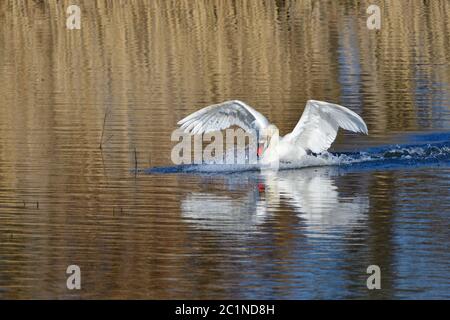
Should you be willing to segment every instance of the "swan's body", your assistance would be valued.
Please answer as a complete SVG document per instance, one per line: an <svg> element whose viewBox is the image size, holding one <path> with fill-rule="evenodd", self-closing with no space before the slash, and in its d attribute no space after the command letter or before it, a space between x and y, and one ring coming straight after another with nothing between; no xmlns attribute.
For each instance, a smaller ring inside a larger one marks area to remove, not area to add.
<svg viewBox="0 0 450 320"><path fill-rule="evenodd" d="M269 122L263 115L240 100L232 100L206 107L186 117L178 122L184 132L192 134L201 134L225 129L231 126L236 125L248 131L255 130L258 136L258 155L262 164L272 164L281 161L295 161L312 152L318 154L327 150L335 139L339 128L361 133L368 134L367 126L361 117L354 112L340 105L314 100L309 100L300 119L292 132L280 138L277 127Z"/></svg>

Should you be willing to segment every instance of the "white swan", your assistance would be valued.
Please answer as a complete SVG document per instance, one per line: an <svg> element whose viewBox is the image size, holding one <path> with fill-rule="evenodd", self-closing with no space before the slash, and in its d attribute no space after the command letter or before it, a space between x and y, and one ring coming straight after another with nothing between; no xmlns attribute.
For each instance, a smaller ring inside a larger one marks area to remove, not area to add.
<svg viewBox="0 0 450 320"><path fill-rule="evenodd" d="M260 160L263 164L269 164L281 161L295 161L312 152L317 154L326 151L331 145L335 139L339 128L361 133L368 134L367 126L359 115L345 107L335 104L314 100L307 101L303 114L292 132L283 137L279 137L278 128L267 120L262 114L240 100L232 100L206 107L191 114L178 122L184 132L192 134L201 134L225 129L231 126L236 125L248 131L255 130L258 137L258 144L257 153Z"/></svg>

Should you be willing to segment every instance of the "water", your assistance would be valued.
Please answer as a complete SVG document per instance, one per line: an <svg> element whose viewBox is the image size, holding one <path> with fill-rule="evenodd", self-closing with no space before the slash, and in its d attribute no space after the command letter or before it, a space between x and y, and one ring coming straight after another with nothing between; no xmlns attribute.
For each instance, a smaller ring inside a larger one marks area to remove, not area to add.
<svg viewBox="0 0 450 320"><path fill-rule="evenodd" d="M381 1L383 17L381 31L371 31L366 28L366 9L370 2L286 1L255 3L225 1L217 4L201 1L78 1L82 11L82 30L65 29L65 11L69 1L7 1L0 2L0 110L0 298L267 298L272 299L335 298L450 298L449 212L450 56L447 1ZM294 127L308 98L336 102L351 108L367 121L370 136L362 136L341 132L323 165L270 172L249 171L217 172L174 168L170 160L171 136L178 120L201 107L228 99L242 99L262 112L286 134ZM82 268L82 291L66 289L66 268L73 263ZM381 290L366 289L367 267L374 264L381 267ZM140 173L134 176L135 154Z"/></svg>

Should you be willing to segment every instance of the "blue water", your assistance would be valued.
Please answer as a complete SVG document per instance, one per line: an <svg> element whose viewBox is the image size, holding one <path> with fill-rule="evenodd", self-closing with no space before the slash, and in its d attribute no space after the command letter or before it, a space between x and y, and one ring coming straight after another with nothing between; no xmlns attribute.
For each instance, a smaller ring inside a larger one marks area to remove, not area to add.
<svg viewBox="0 0 450 320"><path fill-rule="evenodd" d="M298 299L321 298L424 298L429 299L449 297L450 287L446 280L450 264L449 242L450 184L450 131L402 135L397 137L398 143L367 147L356 150L335 152L319 155L320 163L282 164L279 171L260 171L257 166L229 166L225 168L209 164L156 167L140 170L142 177L179 176L181 184L188 186L192 183L202 187L187 188L180 200L181 214L185 222L208 243L218 242L229 246L225 255L237 261L226 263L219 268L248 270L244 274L234 271L240 280L229 279L228 285L233 285L239 298L276 298ZM373 264L380 266L382 290L368 291L365 285L367 277L366 268Z"/></svg>

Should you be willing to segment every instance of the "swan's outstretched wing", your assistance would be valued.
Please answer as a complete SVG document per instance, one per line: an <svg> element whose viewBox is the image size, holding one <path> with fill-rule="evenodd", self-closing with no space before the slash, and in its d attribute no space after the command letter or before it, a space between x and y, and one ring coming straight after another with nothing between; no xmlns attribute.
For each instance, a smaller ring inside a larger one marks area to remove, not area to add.
<svg viewBox="0 0 450 320"><path fill-rule="evenodd" d="M350 131L368 134L368 130L366 125L362 118L354 112L340 105L314 100L309 100L306 105L305 109L299 121L292 132L284 137L306 150L310 150L315 153L319 153L328 149L335 140L339 127Z"/></svg>
<svg viewBox="0 0 450 320"><path fill-rule="evenodd" d="M238 100L232 100L206 107L186 117L178 122L178 125L182 125L180 129L187 133L195 134L199 134L222 130L234 125L240 126L242 128L247 131L253 129L259 130L268 126L269 122L264 116L243 102Z"/></svg>
<svg viewBox="0 0 450 320"><path fill-rule="evenodd" d="M184 219L195 224L198 228L207 229L228 234L235 233L245 237L248 236L248 232L255 229L264 222L269 214L266 209L264 203L258 199L258 191L250 190L245 197L234 198L224 195L220 195L212 193L194 192L186 196L181 202L181 212Z"/></svg>

